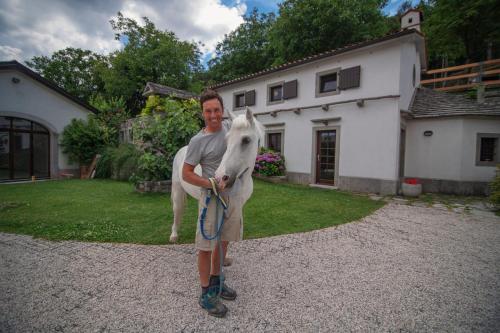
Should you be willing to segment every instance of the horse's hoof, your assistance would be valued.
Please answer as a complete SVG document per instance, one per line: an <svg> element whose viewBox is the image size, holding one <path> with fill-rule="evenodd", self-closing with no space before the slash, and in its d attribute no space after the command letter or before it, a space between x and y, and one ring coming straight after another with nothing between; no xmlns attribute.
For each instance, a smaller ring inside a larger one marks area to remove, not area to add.
<svg viewBox="0 0 500 333"><path fill-rule="evenodd" d="M176 243L178 238L177 234L176 236L171 235L173 236L170 236L170 242L172 243Z"/></svg>

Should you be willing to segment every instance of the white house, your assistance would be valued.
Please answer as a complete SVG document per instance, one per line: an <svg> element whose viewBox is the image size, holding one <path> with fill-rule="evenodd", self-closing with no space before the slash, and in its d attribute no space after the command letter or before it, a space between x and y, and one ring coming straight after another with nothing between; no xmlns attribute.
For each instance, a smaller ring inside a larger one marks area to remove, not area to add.
<svg viewBox="0 0 500 333"><path fill-rule="evenodd" d="M88 113L97 111L82 101L68 93L50 81L42 77L25 66L15 61L0 62L0 181L7 181L29 179L33 176L37 178L57 178L64 173L79 174L79 166L68 163L67 157L63 154L59 145L59 136L72 119L87 119Z"/></svg>
<svg viewBox="0 0 500 333"><path fill-rule="evenodd" d="M383 37L346 46L342 48L311 56L213 86L221 94L226 108L238 113L249 105L266 128L266 145L285 155L288 178L295 183L333 185L346 190L392 194L398 193L402 177L419 177L424 184L424 191L436 191L456 193L485 193L487 184L494 176L494 163L499 159L500 105L487 107L476 113L432 112L431 116L425 114L425 105L416 102L431 96L446 101L447 94L418 89L421 71L426 69L426 55L425 38L419 30L421 15L410 10L401 19L403 30ZM484 149L495 152L493 161L483 164L482 159L493 158L479 154ZM478 106L471 102L462 107L476 110ZM445 107L449 111L452 103Z"/></svg>

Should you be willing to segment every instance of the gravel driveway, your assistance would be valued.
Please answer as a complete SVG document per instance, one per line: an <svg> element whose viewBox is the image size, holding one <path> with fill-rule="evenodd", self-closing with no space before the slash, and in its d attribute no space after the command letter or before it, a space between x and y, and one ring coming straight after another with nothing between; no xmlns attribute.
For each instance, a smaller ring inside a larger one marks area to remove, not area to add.
<svg viewBox="0 0 500 333"><path fill-rule="evenodd" d="M239 292L238 300L227 303L230 309L226 319L208 317L197 305L198 288L195 253L191 245L155 246L69 242L52 242L11 234L0 234L0 332L52 331L75 332L283 332L407 331L486 332L500 331L500 217L452 212L445 209L418 207L390 203L372 215L358 222L307 233L244 241L234 245L230 252L235 264L225 270L229 284Z"/></svg>

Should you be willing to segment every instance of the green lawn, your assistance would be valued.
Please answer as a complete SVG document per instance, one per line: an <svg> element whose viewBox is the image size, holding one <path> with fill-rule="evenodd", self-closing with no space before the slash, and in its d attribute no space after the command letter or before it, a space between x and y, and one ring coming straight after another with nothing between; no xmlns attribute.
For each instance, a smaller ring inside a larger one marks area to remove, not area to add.
<svg viewBox="0 0 500 333"><path fill-rule="evenodd" d="M173 217L169 194L142 194L134 192L133 187L130 183L107 180L62 180L20 184L0 184L0 231L14 233L26 234L53 240L72 240L152 244L167 244ZM244 238L257 238L312 230L345 223L359 219L370 214L382 206L382 202L373 201L366 197L343 192L326 190L296 185L283 185L271 184L256 180L253 196L244 208ZM179 234L179 243L193 243L197 217L197 203L190 197Z"/></svg>

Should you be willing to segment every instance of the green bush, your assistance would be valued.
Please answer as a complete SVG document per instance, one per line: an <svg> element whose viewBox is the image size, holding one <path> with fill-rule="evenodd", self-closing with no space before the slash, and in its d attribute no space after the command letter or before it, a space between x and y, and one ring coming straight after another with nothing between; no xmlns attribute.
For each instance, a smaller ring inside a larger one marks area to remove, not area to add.
<svg viewBox="0 0 500 333"><path fill-rule="evenodd" d="M133 144L123 144L117 147L108 147L103 153L96 167L96 178L110 178L118 180L133 180L138 170L138 162L140 158L140 153Z"/></svg>
<svg viewBox="0 0 500 333"><path fill-rule="evenodd" d="M497 165L496 173L496 177L490 185L491 193L489 198L491 202L497 206L499 209L500 207L500 165Z"/></svg>
<svg viewBox="0 0 500 333"><path fill-rule="evenodd" d="M110 145L110 138L106 130L92 114L87 121L79 119L74 119L63 129L61 143L63 153L67 154L70 163L79 163L82 165L86 165L90 164L95 155L104 151L106 146Z"/></svg>
<svg viewBox="0 0 500 333"><path fill-rule="evenodd" d="M115 147L108 147L108 148L104 150L101 154L101 156L96 165L95 176L95 178L111 178L113 170L112 162L113 163L112 155L114 148Z"/></svg>
<svg viewBox="0 0 500 333"><path fill-rule="evenodd" d="M176 153L180 148L188 143L191 137L195 135L200 129L202 122L201 114L198 102L194 99L186 101L181 101L168 98L154 97L156 98L149 98L147 105L143 110L142 114L137 118L133 125L133 139L141 153L138 163L138 170L133 181L150 180L155 181L169 179L171 178L173 160Z"/></svg>

